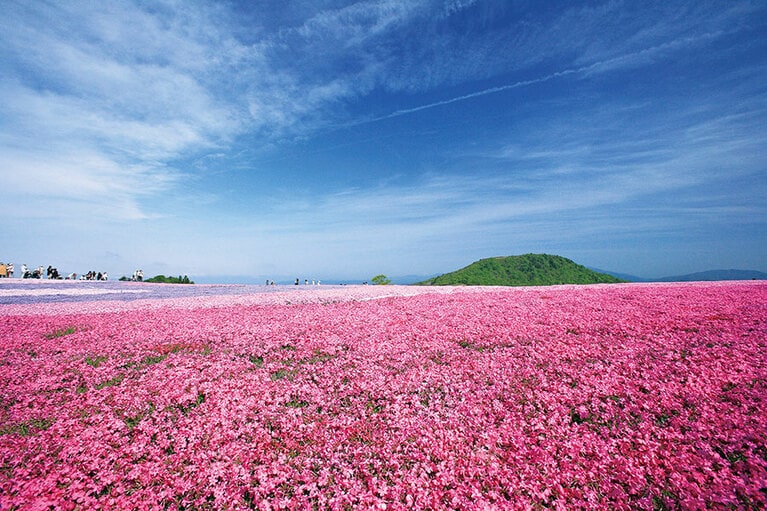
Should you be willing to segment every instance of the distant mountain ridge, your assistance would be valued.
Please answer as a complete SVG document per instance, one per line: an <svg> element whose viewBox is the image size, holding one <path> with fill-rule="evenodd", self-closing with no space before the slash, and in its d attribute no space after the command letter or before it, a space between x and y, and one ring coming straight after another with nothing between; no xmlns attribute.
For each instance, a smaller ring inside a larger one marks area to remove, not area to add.
<svg viewBox="0 0 767 511"><path fill-rule="evenodd" d="M724 269L704 271L681 275L656 278L646 278L592 268L595 271L605 273L630 282L683 282L706 281L748 280L767 280L767 273L754 270Z"/></svg>
<svg viewBox="0 0 767 511"><path fill-rule="evenodd" d="M461 269L432 278L418 283L418 285L478 285L501 286L538 286L564 284L618 283L624 281L608 274L596 272L561 256L545 254L526 254L522 255L481 259Z"/></svg>
<svg viewBox="0 0 767 511"><path fill-rule="evenodd" d="M751 270L745 270L730 269L726 270L713 270L677 276L665 277L655 280L663 282L678 282L701 281L739 280L767 280L767 273Z"/></svg>

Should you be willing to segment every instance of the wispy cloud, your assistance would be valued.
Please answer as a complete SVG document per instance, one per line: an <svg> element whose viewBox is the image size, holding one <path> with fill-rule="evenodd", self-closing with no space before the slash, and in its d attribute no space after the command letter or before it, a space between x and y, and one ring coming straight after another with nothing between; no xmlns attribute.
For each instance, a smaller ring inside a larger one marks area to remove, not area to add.
<svg viewBox="0 0 767 511"><path fill-rule="evenodd" d="M513 90L518 88L541 84L549 81L574 75L579 76L585 76L646 65L654 60L671 52L714 39L723 34L715 33L682 38L622 55L617 56L578 67L564 69L535 78L517 81L509 84L489 88L439 101L399 110L385 115L362 121L360 123L374 122L389 119L484 96Z"/></svg>
<svg viewBox="0 0 767 511"><path fill-rule="evenodd" d="M57 5L10 5L0 24L0 39L8 56L1 65L4 77L0 81L3 105L0 165L10 175L3 189L5 208L18 216L29 210L45 211L51 197L69 205L50 214L81 213L83 200L106 218L131 219L148 217L141 199L167 191L182 173L166 164L186 152L214 147L242 130L242 119L228 99L219 97L210 86L220 65L213 57L217 49L208 47L211 37L227 41L224 36L212 36L209 29L200 40L189 36L190 24L202 22L202 18L191 18L178 11L166 17L124 4L81 5L75 2Z"/></svg>

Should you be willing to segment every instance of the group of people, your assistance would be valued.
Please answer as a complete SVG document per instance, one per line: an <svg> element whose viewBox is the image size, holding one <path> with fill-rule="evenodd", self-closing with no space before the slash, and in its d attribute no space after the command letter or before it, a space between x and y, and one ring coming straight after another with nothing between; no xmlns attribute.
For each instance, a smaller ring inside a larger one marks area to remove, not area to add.
<svg viewBox="0 0 767 511"><path fill-rule="evenodd" d="M107 272L102 272L90 271L84 275L81 275L80 280L97 281L104 281L108 280ZM76 274L71 274L74 275L74 279L76 279Z"/></svg>
<svg viewBox="0 0 767 511"><path fill-rule="evenodd" d="M57 268L50 266L46 269L41 265L36 268L29 268L26 264L22 264L20 270L20 277L24 279L46 279L59 280L63 279L70 280L78 280L78 276L78 274L73 272L65 276L61 275ZM100 281L104 281L108 280L108 276L107 272L88 271L86 274L80 275L79 280ZM0 278L13 278L15 269L13 263L0 263Z"/></svg>
<svg viewBox="0 0 767 511"><path fill-rule="evenodd" d="M12 278L14 273L14 266L12 262L4 263L0 263L0 278Z"/></svg>
<svg viewBox="0 0 767 511"><path fill-rule="evenodd" d="M317 280L315 282L314 278L311 282L311 285L320 285L321 283L321 281ZM300 281L297 277L294 282L295 285L299 285ZM304 285L309 285L309 280L307 279L304 280ZM272 282L272 286L274 283L275 282Z"/></svg>

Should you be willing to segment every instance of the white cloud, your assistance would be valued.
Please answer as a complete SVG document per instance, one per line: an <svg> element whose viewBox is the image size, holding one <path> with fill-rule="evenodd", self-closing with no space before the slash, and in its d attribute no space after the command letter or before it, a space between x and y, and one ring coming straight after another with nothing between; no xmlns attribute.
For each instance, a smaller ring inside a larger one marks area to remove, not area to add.
<svg viewBox="0 0 767 511"><path fill-rule="evenodd" d="M351 4L340 9L323 11L305 22L297 31L300 36L309 41L324 40L329 40L335 43L340 43L348 47L355 47L360 45L366 40L387 32L394 26L406 21L415 13L423 11L424 2L409 0L392 0L374 1L370 0Z"/></svg>
<svg viewBox="0 0 767 511"><path fill-rule="evenodd" d="M96 211L106 219L145 219L155 214L147 210L143 199L168 192L171 184L177 184L181 172L167 167L167 161L224 144L243 129L242 116L228 98L219 94L214 85L221 83L220 68L241 57L231 38L213 27L201 9L159 9L152 13L140 6L72 2L56 5L29 4L12 6L0 22L1 40L9 55L0 65L4 78L0 80L2 103L0 157L7 186L0 188L6 207L20 217L25 211L36 216L42 211L68 216ZM48 208L53 197L60 206L69 202L67 207Z"/></svg>

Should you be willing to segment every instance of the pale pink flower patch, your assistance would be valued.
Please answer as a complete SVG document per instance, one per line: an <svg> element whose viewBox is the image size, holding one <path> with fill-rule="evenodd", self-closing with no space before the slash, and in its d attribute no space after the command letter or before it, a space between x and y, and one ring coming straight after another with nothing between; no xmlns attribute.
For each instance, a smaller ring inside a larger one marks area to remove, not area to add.
<svg viewBox="0 0 767 511"><path fill-rule="evenodd" d="M631 509L764 509L767 499L767 285L757 282L705 284L626 285L509 289L372 287L271 294L114 302L102 301L0 306L0 509Z"/></svg>

